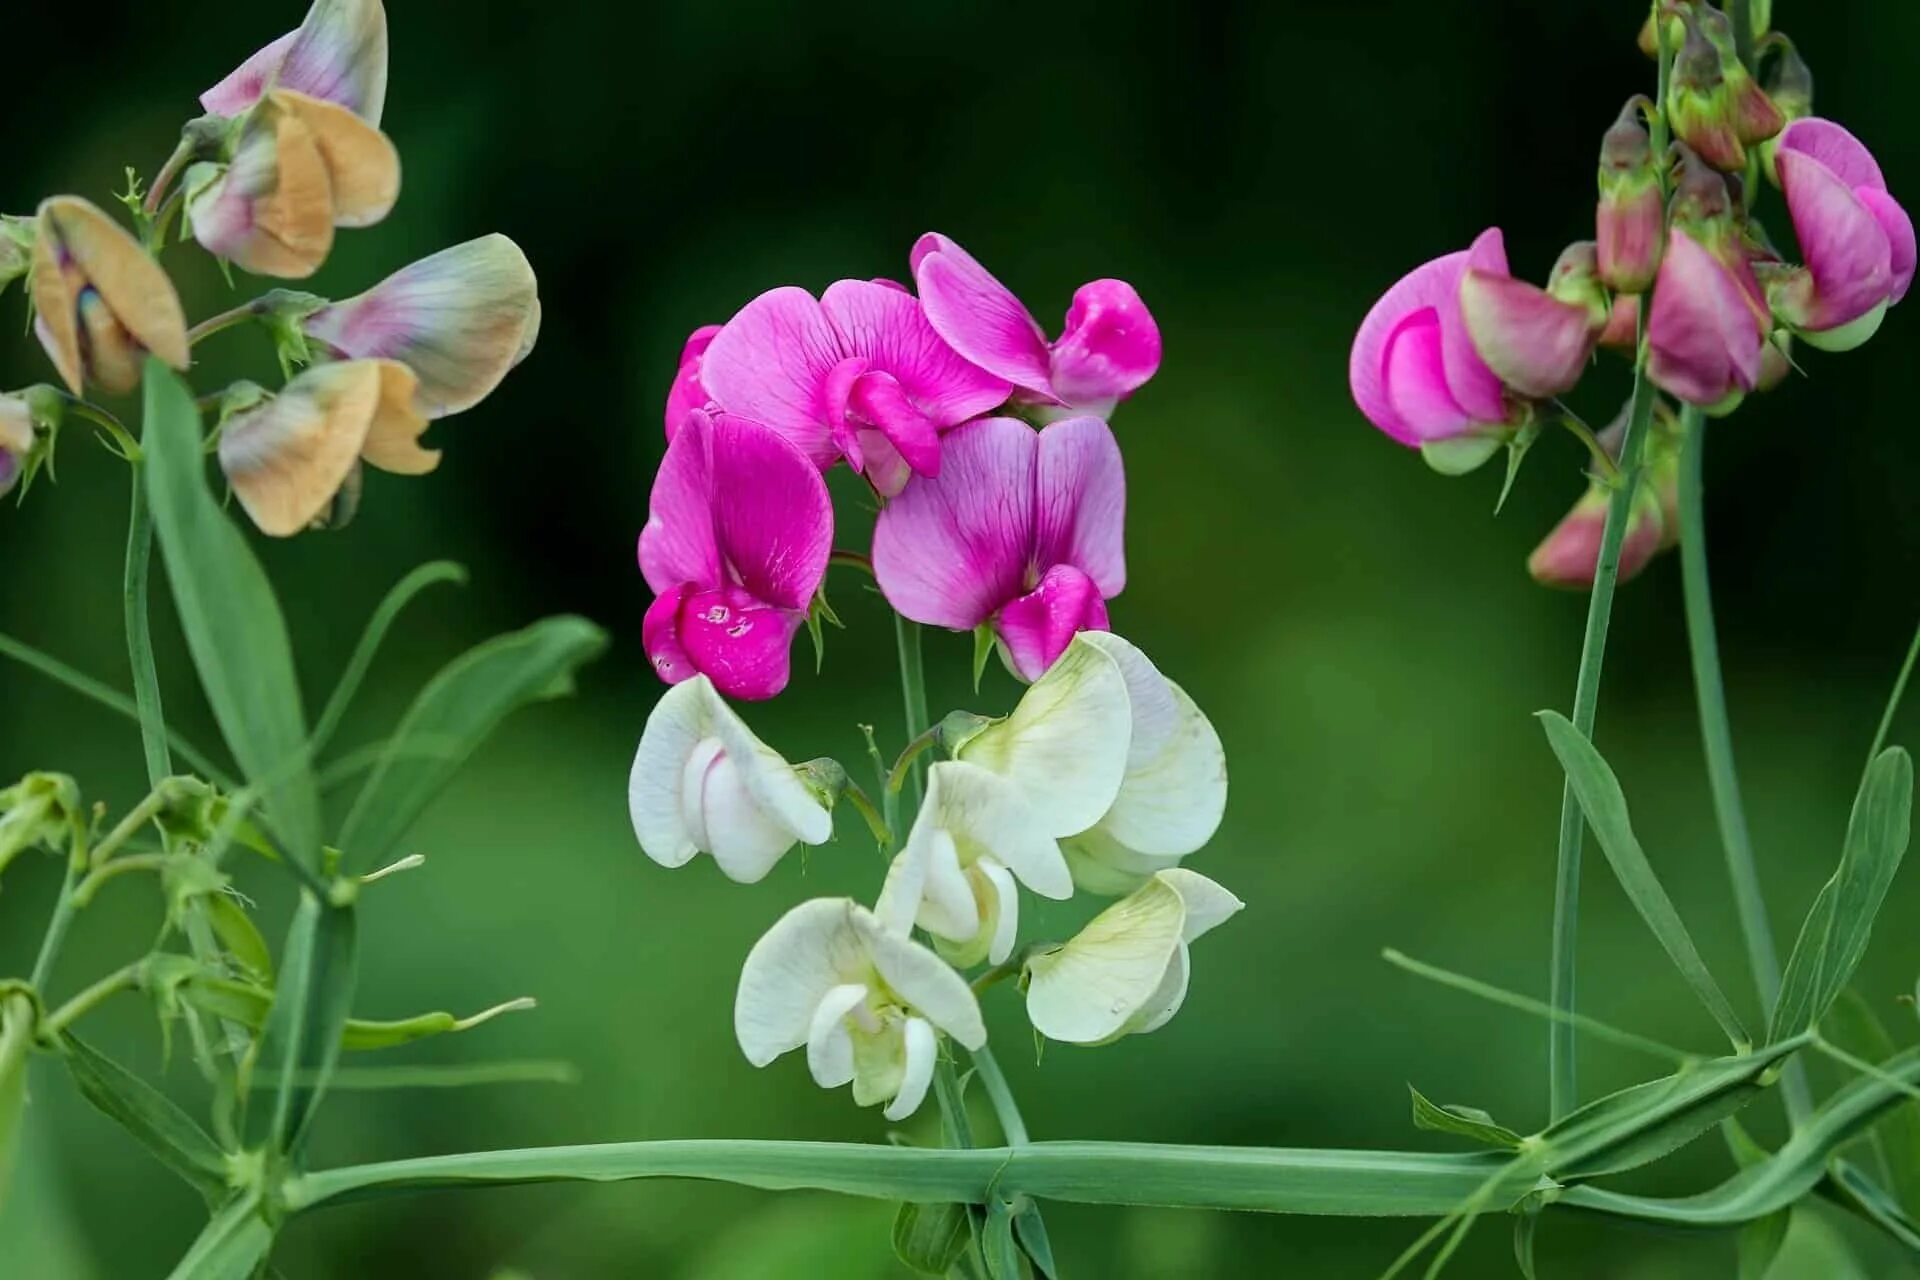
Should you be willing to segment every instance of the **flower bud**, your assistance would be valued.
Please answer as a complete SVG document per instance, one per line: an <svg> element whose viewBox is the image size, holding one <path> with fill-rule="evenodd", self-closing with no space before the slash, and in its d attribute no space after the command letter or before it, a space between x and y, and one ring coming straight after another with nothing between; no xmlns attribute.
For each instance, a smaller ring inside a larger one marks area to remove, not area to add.
<svg viewBox="0 0 1920 1280"><path fill-rule="evenodd" d="M1767 93L1787 123L1812 116L1814 101L1814 81L1809 67L1790 40L1777 31L1761 45L1761 57L1771 51L1778 51L1763 70L1762 79ZM1778 185L1779 181L1776 160L1780 139L1776 136L1763 143L1760 148L1762 164L1768 179Z"/></svg>
<svg viewBox="0 0 1920 1280"><path fill-rule="evenodd" d="M36 219L31 286L38 338L67 386L77 396L91 380L114 395L129 392L140 383L142 357L148 352L183 372L191 364L184 315L170 278L134 238L92 203L78 197L60 195L42 203Z"/></svg>
<svg viewBox="0 0 1920 1280"><path fill-rule="evenodd" d="M383 220L397 199L400 181L398 153L383 133L342 106L287 89L273 89L251 109L237 131L226 163L202 162L187 171L187 214L194 236L205 249L255 274L292 279L310 277L330 252L335 226L365 227Z"/></svg>
<svg viewBox="0 0 1920 1280"><path fill-rule="evenodd" d="M13 395L0 395L0 498L11 492L23 473L35 444L36 435L30 407L23 398Z"/></svg>
<svg viewBox="0 0 1920 1280"><path fill-rule="evenodd" d="M1664 0L1657 13L1666 19L1667 25L1666 41L1669 49L1677 49L1685 38L1683 15L1691 12L1693 0ZM1658 58L1659 50L1656 35L1656 15L1650 14L1642 23L1636 42L1639 49L1649 58Z"/></svg>
<svg viewBox="0 0 1920 1280"><path fill-rule="evenodd" d="M1651 153L1650 136L1640 117L1646 101L1638 97L1629 101L1612 127L1604 134L1599 167L1599 199L1596 213L1597 271L1600 280L1618 293L1642 293L1653 283L1664 241L1664 201L1658 167Z"/></svg>
<svg viewBox="0 0 1920 1280"><path fill-rule="evenodd" d="M1674 59L1668 85L1667 114L1675 136L1693 148L1707 163L1724 172L1737 172L1745 167L1746 155L1736 123L1736 99L1723 72L1721 54L1702 29L1700 10L1685 18L1685 38Z"/></svg>
<svg viewBox="0 0 1920 1280"><path fill-rule="evenodd" d="M64 853L69 839L84 821L79 790L73 779L65 775L32 772L13 785L0 790L0 870L20 853L37 846L52 852Z"/></svg>
<svg viewBox="0 0 1920 1280"><path fill-rule="evenodd" d="M1709 5L1701 5L1697 12L1700 31L1717 52L1736 135L1744 146L1752 146L1775 137L1787 121L1741 60L1729 20L1723 12Z"/></svg>
<svg viewBox="0 0 1920 1280"><path fill-rule="evenodd" d="M1657 553L1677 545L1679 533L1678 513L1679 445L1678 425L1668 405L1657 398L1645 461L1620 556L1618 579L1624 582L1638 573ZM1596 482L1529 557L1529 573L1543 585L1583 590L1593 586L1611 490ZM1618 462L1631 406L1629 402L1599 438L1603 448Z"/></svg>
<svg viewBox="0 0 1920 1280"><path fill-rule="evenodd" d="M215 86L201 95L200 103L208 112L235 117L252 107L269 88L289 89L341 105L377 127L382 115L388 77L388 32L383 0L316 0L299 28L265 46Z"/></svg>
<svg viewBox="0 0 1920 1280"><path fill-rule="evenodd" d="M537 279L523 252L508 236L493 234L446 249L410 265L356 297L321 307L299 322L303 333L346 359L395 359L411 368L419 378L417 407L428 419L436 419L467 410L489 395L531 349L538 327Z"/></svg>

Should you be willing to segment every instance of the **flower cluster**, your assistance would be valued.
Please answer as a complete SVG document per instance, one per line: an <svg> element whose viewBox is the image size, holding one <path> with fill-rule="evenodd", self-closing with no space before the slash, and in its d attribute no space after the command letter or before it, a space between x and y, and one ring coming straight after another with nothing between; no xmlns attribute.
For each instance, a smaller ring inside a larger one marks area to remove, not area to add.
<svg viewBox="0 0 1920 1280"><path fill-rule="evenodd" d="M358 501L363 465L405 476L432 471L440 455L419 443L431 421L476 405L532 350L540 316L535 275L520 249L503 235L483 237L416 262L356 298L338 301L278 289L189 330L178 295L158 259L176 213L205 250L251 274L303 280L327 260L336 229L372 226L391 212L401 189L399 154L380 127L388 76L387 22L382 0L316 0L301 25L252 56L200 99L208 114L188 123L175 153L140 200L131 191L135 233L80 196L56 196L43 202L34 218L0 218L0 282L27 273L38 337L71 398L0 397L0 493L39 463L63 412L92 386L113 396L133 391L148 355L185 371L197 341L235 323L258 321L273 335L288 380L277 393L249 381L209 397L220 412L218 460L241 506L263 532L280 537L347 518Z"/></svg>
<svg viewBox="0 0 1920 1280"><path fill-rule="evenodd" d="M1585 586L1593 581L1607 492L1616 481L1606 442L1585 431L1561 404L1600 347L1634 355L1658 390L1713 415L1729 414L1748 393L1769 389L1788 373L1792 339L1825 351L1847 351L1870 338L1911 285L1916 265L1916 231L1867 148L1840 124L1812 116L1812 79L1792 42L1762 26L1755 56L1743 61L1727 16L1705 0L1663 0L1642 35L1642 46L1670 67L1659 103L1632 98L1602 138L1593 239L1569 245L1543 288L1511 277L1498 228L1410 272L1379 298L1359 328L1350 356L1350 386L1357 405L1374 425L1448 474L1471 470L1505 447L1519 455L1545 421L1567 420L1593 449L1602 475L1529 561L1536 578L1558 585ZM1673 538L1661 515L1675 473L1672 432L1654 430L1640 446L1653 484L1637 501L1620 574L1628 577ZM1779 185L1799 260L1779 252L1753 209L1762 171Z"/></svg>
<svg viewBox="0 0 1920 1280"><path fill-rule="evenodd" d="M760 881L793 846L827 843L842 798L862 810L889 860L872 908L848 899L813 899L787 913L750 952L742 973L734 1017L740 1046L756 1066L803 1046L814 1079L900 1120L920 1106L936 1071L942 1034L977 1052L986 1038L975 989L1018 975L1034 1029L1053 1040L1092 1045L1163 1025L1186 995L1189 943L1242 906L1228 891L1180 865L1217 831L1227 799L1224 749L1207 716L1135 646L1111 631L1108 602L1124 588L1125 477L1120 447L1104 416L1151 377L1160 359L1160 333L1135 289L1115 279L1079 288L1057 341L974 259L945 236L926 235L909 256L916 291L889 281L838 281L817 297L797 288L776 288L688 340L666 402L667 448L639 544L640 567L657 596L643 623L646 652L669 688L647 720L629 782L630 815L644 853L671 868L706 852L736 882ZM972 633L1028 688L1001 718L956 711L920 734L880 779L880 806L831 758L793 765L757 738L726 699L768 699L786 687L797 630L827 613L821 583L835 558L868 568L901 621ZM880 503L869 558L833 550L833 511L824 474L844 459ZM1121 898L1065 944L1021 943L1021 890L1059 901L1081 893ZM898 797L933 749L918 810L898 833ZM971 987L961 971L990 966Z"/></svg>

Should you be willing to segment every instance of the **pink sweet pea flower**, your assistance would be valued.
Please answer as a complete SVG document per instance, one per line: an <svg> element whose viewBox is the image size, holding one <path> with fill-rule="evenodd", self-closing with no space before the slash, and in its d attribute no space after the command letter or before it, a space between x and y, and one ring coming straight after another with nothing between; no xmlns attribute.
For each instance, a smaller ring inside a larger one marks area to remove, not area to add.
<svg viewBox="0 0 1920 1280"><path fill-rule="evenodd" d="M1769 275L1768 298L1777 316L1818 347L1844 351L1866 340L1877 329L1887 307L1903 299L1916 272L1916 238L1913 220L1889 193L1879 165L1861 142L1837 123L1812 117L1792 122L1781 135L1774 161L1806 267Z"/></svg>
<svg viewBox="0 0 1920 1280"><path fill-rule="evenodd" d="M1162 352L1161 336L1152 315L1131 285L1116 279L1095 280L1076 289L1061 338L1049 343L1043 330L1016 296L955 242L938 233L927 233L915 244L909 260L931 325L955 350L978 366L1010 382L1041 403L1103 415L1149 380L1159 368Z"/></svg>
<svg viewBox="0 0 1920 1280"><path fill-rule="evenodd" d="M842 455L884 495L898 494L912 472L932 477L941 469L940 433L1004 402L1010 384L968 363L939 338L915 298L900 289L869 281L841 280L817 299L798 287L776 288L751 301L720 330L699 358L698 378L722 411L751 418L787 438L824 470Z"/></svg>
<svg viewBox="0 0 1920 1280"><path fill-rule="evenodd" d="M675 378L670 389L665 408L665 433L670 442L690 412L706 409L712 404L712 398L701 380L701 364L706 351L721 330L720 325L705 325L695 330L686 341Z"/></svg>
<svg viewBox="0 0 1920 1280"><path fill-rule="evenodd" d="M1657 278L1648 315L1648 376L1658 386L1681 399L1712 410L1729 408L1745 393L1755 389L1761 379L1763 335L1748 291L1734 273L1688 232L1677 227L1671 230Z"/></svg>
<svg viewBox="0 0 1920 1280"><path fill-rule="evenodd" d="M639 561L647 583L658 594L643 623L643 645L661 678L671 684L705 673L721 693L733 698L761 700L776 696L788 682L791 644L824 577L831 549L833 522L826 486L818 470L796 446L767 428L735 415L690 412L669 446L653 485L648 522L639 539Z"/></svg>
<svg viewBox="0 0 1920 1280"><path fill-rule="evenodd" d="M872 551L876 578L890 605L911 620L956 631L993 624L1003 655L1016 675L1030 682L1046 672L1080 630L1107 630L1106 601L1123 590L1125 481L1121 454L1108 426L1098 418L1080 416L1037 430L1014 418L990 418L967 423L946 437L941 475L917 479L879 513Z"/></svg>
<svg viewBox="0 0 1920 1280"><path fill-rule="evenodd" d="M316 0L300 27L265 46L199 99L210 114L240 116L272 88L288 89L343 106L377 127L382 115L388 80L388 28L382 0Z"/></svg>

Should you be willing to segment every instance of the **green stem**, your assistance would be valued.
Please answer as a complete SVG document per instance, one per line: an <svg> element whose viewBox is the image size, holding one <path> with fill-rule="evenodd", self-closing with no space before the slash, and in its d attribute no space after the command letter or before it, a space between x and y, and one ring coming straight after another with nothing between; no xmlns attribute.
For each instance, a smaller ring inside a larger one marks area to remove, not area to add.
<svg viewBox="0 0 1920 1280"><path fill-rule="evenodd" d="M1682 462L1677 502L1685 616L1710 787L1746 953L1763 1009L1772 1009L1779 995L1780 965L1762 893L1738 782L1712 605L1704 522L1704 456L1706 420L1699 407L1686 406L1681 414ZM1782 1080L1782 1093L1791 1119L1797 1126L1812 1112L1812 1102L1803 1068L1792 1063Z"/></svg>
<svg viewBox="0 0 1920 1280"><path fill-rule="evenodd" d="M1874 738L1867 760L1868 767L1882 750L1905 694L1907 686L1920 656L1920 629L1917 629L1888 701Z"/></svg>
<svg viewBox="0 0 1920 1280"><path fill-rule="evenodd" d="M123 598L128 650L149 785L156 788L173 771L152 645L148 608L153 531L144 482L144 464L137 460L130 464L132 483Z"/></svg>
<svg viewBox="0 0 1920 1280"><path fill-rule="evenodd" d="M1030 1138L1026 1125L1006 1079L989 1046L983 1045L971 1054L975 1067L975 1071L993 1107L1007 1146L1016 1148L1028 1145Z"/></svg>
<svg viewBox="0 0 1920 1280"><path fill-rule="evenodd" d="M114 995L140 986L146 976L146 962L142 960L126 966L98 980L49 1014L43 1025L42 1032L47 1039L57 1038L58 1033Z"/></svg>
<svg viewBox="0 0 1920 1280"><path fill-rule="evenodd" d="M256 299L210 317L191 327L187 333L188 345L193 346L222 331L240 324L261 314L260 300Z"/></svg>
<svg viewBox="0 0 1920 1280"><path fill-rule="evenodd" d="M907 737L910 744L922 738L931 727L925 687L920 628L918 624L896 614L896 640L902 687ZM908 807L916 812L923 796L923 772L916 762L907 778ZM898 824L889 824L897 831L902 830ZM905 816L910 820L914 814L910 813Z"/></svg>
<svg viewBox="0 0 1920 1280"><path fill-rule="evenodd" d="M74 908L84 908L92 902L106 882L123 874L148 871L163 872L167 865L167 854L136 854L116 860L94 868L79 885L73 896Z"/></svg>
<svg viewBox="0 0 1920 1280"><path fill-rule="evenodd" d="M38 992L43 992L52 975L55 962L75 913L85 901L77 896L86 864L84 848L78 848L70 858L58 897L29 979L30 985Z"/></svg>

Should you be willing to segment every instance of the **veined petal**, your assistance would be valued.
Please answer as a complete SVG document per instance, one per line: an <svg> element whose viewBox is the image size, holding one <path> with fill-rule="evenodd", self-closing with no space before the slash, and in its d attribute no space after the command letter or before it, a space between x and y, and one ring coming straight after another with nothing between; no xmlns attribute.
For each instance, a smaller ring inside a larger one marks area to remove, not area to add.
<svg viewBox="0 0 1920 1280"><path fill-rule="evenodd" d="M902 291L866 281L842 280L827 288L819 303L839 337L844 354L866 358L874 371L892 375L913 403L939 428L950 427L1001 405L1011 389L1009 382L969 362L944 341L929 322L918 299Z"/></svg>
<svg viewBox="0 0 1920 1280"><path fill-rule="evenodd" d="M1797 153L1817 161L1850 188L1866 187L1884 191L1887 187L1881 168L1865 145L1848 130L1833 121L1817 117L1805 117L1788 124L1778 137L1778 151Z"/></svg>
<svg viewBox="0 0 1920 1280"><path fill-rule="evenodd" d="M297 29L281 36L256 52L220 82L202 94L199 100L204 109L210 113L232 117L238 116L255 104L277 76L289 50L302 33Z"/></svg>
<svg viewBox="0 0 1920 1280"><path fill-rule="evenodd" d="M940 466L940 441L936 422L919 409L893 374L867 370L852 381L845 408L856 420L871 423L912 472L936 477ZM859 448L858 444L849 453L849 462L861 462ZM856 465L855 470L865 470L864 466Z"/></svg>
<svg viewBox="0 0 1920 1280"><path fill-rule="evenodd" d="M1120 843L1100 825L1060 843L1077 889L1101 896L1122 896L1136 890L1156 873L1180 865L1181 856L1158 856L1143 854Z"/></svg>
<svg viewBox="0 0 1920 1280"><path fill-rule="evenodd" d="M806 610L825 576L833 535L833 510L824 480L797 447L764 426L723 412L712 419L708 443L713 528L722 562L759 600L791 610Z"/></svg>
<svg viewBox="0 0 1920 1280"><path fill-rule="evenodd" d="M440 451L424 449L418 442L430 422L418 409L419 380L411 367L396 360L381 359L368 361L381 370L381 392L372 423L362 447L362 457L369 465L394 474L421 475L435 471L441 459Z"/></svg>
<svg viewBox="0 0 1920 1280"><path fill-rule="evenodd" d="M1412 445L1449 439L1474 429L1476 423L1455 400L1446 382L1439 314L1435 308L1423 308L1405 317L1387 337L1384 352L1383 391L1399 425L1388 433L1401 442Z"/></svg>
<svg viewBox="0 0 1920 1280"><path fill-rule="evenodd" d="M1114 803L1127 767L1132 716L1124 677L1114 660L1082 636L1025 692L1011 714L975 735L956 753L962 761L981 766L1015 783L1039 821L1039 829L1056 838L1078 833L1094 825Z"/></svg>
<svg viewBox="0 0 1920 1280"><path fill-rule="evenodd" d="M932 1026L925 1019L909 1016L902 1027L904 1070L898 1092L882 1112L887 1120L898 1122L909 1118L923 1102L934 1074L938 1055L937 1040Z"/></svg>
<svg viewBox="0 0 1920 1280"><path fill-rule="evenodd" d="M1159 991L1182 941L1186 912L1183 900L1174 889L1157 878L1099 914L1063 947L1028 961L1027 1013L1034 1028L1049 1039L1087 1045L1102 1044L1124 1033L1131 1021Z"/></svg>
<svg viewBox="0 0 1920 1280"><path fill-rule="evenodd" d="M1464 428L1472 419L1447 386L1445 365L1441 350L1440 309L1457 306L1459 281L1467 266L1468 252L1461 251L1429 261L1405 275L1374 303L1359 327L1350 354L1349 372L1350 390L1359 409L1374 425L1401 443L1413 445ZM1450 408L1454 417L1442 417L1434 407Z"/></svg>
<svg viewBox="0 0 1920 1280"><path fill-rule="evenodd" d="M1508 414L1502 381L1476 348L1459 304L1457 276L1453 296L1437 305L1442 341L1442 354L1447 380L1454 399L1477 421L1487 423L1503 422ZM1488 228L1468 247L1462 271L1476 270L1495 276L1510 275L1501 230Z"/></svg>
<svg viewBox="0 0 1920 1280"><path fill-rule="evenodd" d="M708 737L710 700L716 697L706 676L697 676L669 688L655 704L643 731L629 777L629 807L633 828L644 853L653 861L670 868L682 867L700 851L684 803L684 773L697 746Z"/></svg>
<svg viewBox="0 0 1920 1280"><path fill-rule="evenodd" d="M377 362L345 362L318 367L299 376L277 396L258 407L233 415L222 431L218 448L220 462L237 498L258 527L271 536L288 537L308 527L331 503L359 456L381 399L382 369Z"/></svg>
<svg viewBox="0 0 1920 1280"><path fill-rule="evenodd" d="M1104 413L1153 377L1161 363L1162 339L1156 323L1137 291L1127 282L1106 278L1083 285L1075 292L1062 337L1050 347L1051 384L1054 394L1068 404Z"/></svg>
<svg viewBox="0 0 1920 1280"><path fill-rule="evenodd" d="M1657 385L1688 402L1709 407L1723 401L1734 390L1751 390L1759 378L1761 337L1741 285L1717 259L1685 231L1671 231L1648 314L1649 376Z"/></svg>
<svg viewBox="0 0 1920 1280"><path fill-rule="evenodd" d="M695 330L689 337L683 349L675 378L668 395L665 411L665 431L670 442L690 411L707 408L712 401L701 377L701 367L705 352L721 329L720 325L706 325Z"/></svg>
<svg viewBox="0 0 1920 1280"><path fill-rule="evenodd" d="M994 376L1024 389L1051 397L1051 356L1043 331L1015 295L953 241L937 233L927 233L914 245L910 262L927 320L942 339L964 358Z"/></svg>
<svg viewBox="0 0 1920 1280"><path fill-rule="evenodd" d="M721 740L731 767L736 771L747 794L789 834L789 843L796 839L815 846L826 843L832 836L832 816L823 803L801 780L795 769L777 752L762 742L710 684L704 696L709 732Z"/></svg>
<svg viewBox="0 0 1920 1280"><path fill-rule="evenodd" d="M316 0L277 69L276 87L298 91L340 106L377 126L383 113L388 77L388 42L387 21L382 0Z"/></svg>
<svg viewBox="0 0 1920 1280"><path fill-rule="evenodd" d="M854 905L851 909L851 922L868 949L874 967L887 987L915 1011L970 1050L986 1043L986 1032L975 995L965 979L926 947L886 930L871 913Z"/></svg>
<svg viewBox="0 0 1920 1280"><path fill-rule="evenodd" d="M43 201L38 211L32 289L38 314L47 324L62 352L54 362L77 395L84 365L78 339L78 310L84 289L93 289L111 313L117 326L137 344L177 370L190 365L184 314L170 278L136 240L95 205L79 197L59 196Z"/></svg>
<svg viewBox="0 0 1920 1280"><path fill-rule="evenodd" d="M873 972L859 919L869 915L849 899L813 899L790 910L752 947L743 966L735 1007L735 1033L745 1055L754 1066L765 1066L775 1058L808 1042L817 1008L837 986L868 983Z"/></svg>
<svg viewBox="0 0 1920 1280"><path fill-rule="evenodd" d="M1060 901L1072 896L1072 883L1056 840L1044 833L1023 789L998 773L960 759L935 763L929 772L928 792L916 830L922 822L949 833L957 848L959 866L971 866L987 858L1005 867L1036 893ZM972 931L949 936L961 941L972 936Z"/></svg>
<svg viewBox="0 0 1920 1280"><path fill-rule="evenodd" d="M984 621L1004 603L1019 594L1034 535L1034 491L1039 435L1024 423L1008 418L979 419L948 432L942 443L941 475L915 479L879 513L872 550L876 578L889 603L908 618L929 625L967 631Z"/></svg>
<svg viewBox="0 0 1920 1280"><path fill-rule="evenodd" d="M1126 586L1124 539L1126 492L1124 466L1118 444L1106 422L1096 417L1082 417L1056 422L1040 431L1035 472L1035 535L1033 561L1042 570L1061 563L1074 566L1094 582L1103 598L1116 597Z"/></svg>
<svg viewBox="0 0 1920 1280"><path fill-rule="evenodd" d="M1787 317L1792 323L1810 330L1837 328L1867 313L1893 295L1892 247L1880 220L1835 172L1801 152L1782 148L1776 155L1776 166L1802 252L1814 284L1812 306L1804 313Z"/></svg>
<svg viewBox="0 0 1920 1280"><path fill-rule="evenodd" d="M422 412L432 419L463 412L488 396L523 355L522 346L538 306L536 277L522 250L507 236L494 234L448 248L407 266L356 297L324 307L301 323L307 335L350 357L396 359L413 369L420 381L418 400Z"/></svg>
<svg viewBox="0 0 1920 1280"><path fill-rule="evenodd" d="M310 133L325 164L331 193L333 224L353 228L370 226L384 219L397 201L400 188L400 165L397 151L386 135L346 107L287 89L270 89L265 100L298 118Z"/></svg>
<svg viewBox="0 0 1920 1280"><path fill-rule="evenodd" d="M855 1073L853 1043L846 1024L847 1015L865 1000L869 990L866 985L855 983L835 986L824 996L814 1012L810 1025L807 1043L808 1068L817 1085L830 1089L844 1086L852 1081Z"/></svg>
<svg viewBox="0 0 1920 1280"><path fill-rule="evenodd" d="M1853 192L1875 217L1889 240L1892 289L1889 302L1899 303L1909 290L1916 271L1916 235L1914 223L1903 207L1890 195L1875 188L1859 186Z"/></svg>
<svg viewBox="0 0 1920 1280"><path fill-rule="evenodd" d="M1126 1029L1127 1034L1147 1034L1165 1025L1183 1005L1189 988L1191 963L1188 945L1183 941L1175 950L1160 984L1130 1019Z"/></svg>
<svg viewBox="0 0 1920 1280"><path fill-rule="evenodd" d="M715 586L724 579L713 509L713 483L709 437L713 425L707 414L695 412L670 444L655 477L649 503L649 518L639 538L639 563L646 581L658 593L684 583Z"/></svg>
<svg viewBox="0 0 1920 1280"><path fill-rule="evenodd" d="M228 168L207 172L198 164L187 175L187 215L194 237L204 248L254 274L300 280L315 272L330 252L334 234L333 195L327 164L311 131L295 112L269 98L252 109L245 122Z"/></svg>
<svg viewBox="0 0 1920 1280"><path fill-rule="evenodd" d="M1130 743L1126 772L1115 801L1097 825L1109 837L1137 853L1151 857L1183 856L1199 850L1215 834L1224 813L1227 793L1227 770L1223 747L1210 721L1181 688L1169 681L1135 645L1111 633L1088 632L1084 642L1112 657L1126 679L1131 715Z"/></svg>
<svg viewBox="0 0 1920 1280"><path fill-rule="evenodd" d="M1563 394L1577 384L1592 352L1595 339L1586 308L1557 299L1535 285L1503 275L1471 268L1462 276L1461 312L1477 353L1506 385L1528 398L1543 399Z"/></svg>
<svg viewBox="0 0 1920 1280"><path fill-rule="evenodd" d="M719 759L709 771L701 800L709 850L723 873L736 883L750 884L760 882L797 840L781 814L766 809L748 789L736 763L730 756Z"/></svg>
<svg viewBox="0 0 1920 1280"><path fill-rule="evenodd" d="M957 844L951 832L923 816L917 820L902 856L914 879L903 879L903 885L918 884L919 902L913 921L932 934L958 943L973 939L980 927L978 905L961 866Z"/></svg>
<svg viewBox="0 0 1920 1280"><path fill-rule="evenodd" d="M1007 603L995 618L995 632L1014 675L1029 683L1044 674L1080 632L1106 630L1111 622L1099 589L1077 567L1059 563L1048 569L1035 589Z"/></svg>
<svg viewBox="0 0 1920 1280"><path fill-rule="evenodd" d="M991 886L991 906L984 914L992 933L986 958L988 963L998 966L1011 956L1018 934L1018 893L1012 873L992 858L983 858L976 865L975 872Z"/></svg>
<svg viewBox="0 0 1920 1280"><path fill-rule="evenodd" d="M723 410L764 424L797 445L817 467L829 467L837 457L822 396L827 377L847 354L819 302L801 288L783 287L767 291L747 304L716 335L701 361L701 380Z"/></svg>
<svg viewBox="0 0 1920 1280"><path fill-rule="evenodd" d="M1181 899L1185 910L1185 921L1182 933L1183 942L1192 943L1243 909L1245 904L1229 891L1205 876L1184 868L1175 868L1158 873L1155 879L1175 891Z"/></svg>

